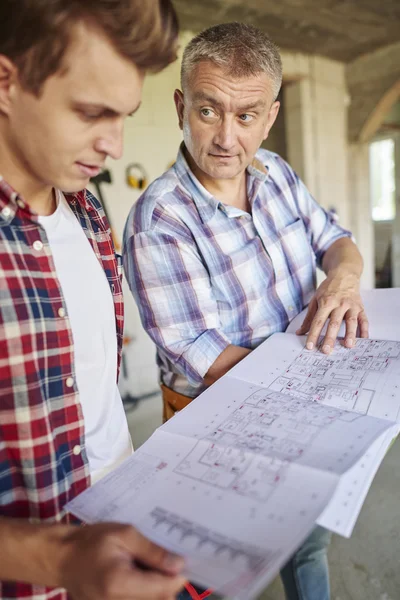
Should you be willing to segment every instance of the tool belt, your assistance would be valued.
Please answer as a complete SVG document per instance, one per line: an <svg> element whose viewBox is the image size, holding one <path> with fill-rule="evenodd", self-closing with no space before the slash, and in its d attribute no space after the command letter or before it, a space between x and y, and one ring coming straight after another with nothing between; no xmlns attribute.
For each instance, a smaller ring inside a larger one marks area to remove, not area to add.
<svg viewBox="0 0 400 600"><path fill-rule="evenodd" d="M166 386L162 384L160 385L163 399L163 421L164 423L172 417L176 412L181 410L187 406L194 399L174 391Z"/></svg>

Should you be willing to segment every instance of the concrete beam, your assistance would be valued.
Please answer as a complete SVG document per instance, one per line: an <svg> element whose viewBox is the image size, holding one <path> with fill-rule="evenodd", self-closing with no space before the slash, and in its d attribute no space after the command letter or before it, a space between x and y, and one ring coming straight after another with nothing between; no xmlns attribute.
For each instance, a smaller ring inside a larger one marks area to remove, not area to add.
<svg viewBox="0 0 400 600"><path fill-rule="evenodd" d="M349 120L349 138L351 142L365 142L370 140L379 128L388 112L400 96L400 42L399 42L358 58L346 67L346 76L347 84L350 95Z"/></svg>

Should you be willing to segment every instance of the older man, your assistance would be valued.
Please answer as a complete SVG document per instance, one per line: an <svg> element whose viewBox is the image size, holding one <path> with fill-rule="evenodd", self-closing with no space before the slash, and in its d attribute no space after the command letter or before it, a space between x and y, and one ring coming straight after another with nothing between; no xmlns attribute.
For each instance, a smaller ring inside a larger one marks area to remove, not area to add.
<svg viewBox="0 0 400 600"><path fill-rule="evenodd" d="M307 348L315 346L324 324L330 319L322 350L329 353L337 336L341 321L346 320L345 345L353 345L358 325L362 336L368 336L368 325L359 294L362 259L348 232L339 227L317 203L288 164L274 153L258 149L273 125L279 110L278 93L281 85L282 67L278 50L265 34L254 27L233 23L210 28L193 39L184 51L181 76L182 90L175 91L175 103L184 140L175 165L148 188L130 214L125 231L125 270L138 305L144 327L156 344L164 397L164 415L166 419L219 378L271 334L285 330L290 320L309 304L309 311L298 334L308 333ZM282 572L287 597L293 600L328 600L329 581L326 557L329 534L318 527ZM316 265L322 267L328 277L316 291L315 285Z"/></svg>

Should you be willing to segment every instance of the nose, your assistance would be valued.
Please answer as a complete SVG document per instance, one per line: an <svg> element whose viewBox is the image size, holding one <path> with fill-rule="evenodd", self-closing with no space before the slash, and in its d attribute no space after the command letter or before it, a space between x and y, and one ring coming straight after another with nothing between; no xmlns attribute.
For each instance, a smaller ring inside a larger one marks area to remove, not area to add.
<svg viewBox="0 0 400 600"><path fill-rule="evenodd" d="M116 160L122 157L123 151L123 121L110 124L108 130L100 137L96 141L95 146L95 150L100 153L104 154Z"/></svg>
<svg viewBox="0 0 400 600"><path fill-rule="evenodd" d="M235 134L234 133L234 124L233 119L228 118L224 117L219 126L219 128L214 138L214 143L219 146L222 150L227 151L233 147Z"/></svg>

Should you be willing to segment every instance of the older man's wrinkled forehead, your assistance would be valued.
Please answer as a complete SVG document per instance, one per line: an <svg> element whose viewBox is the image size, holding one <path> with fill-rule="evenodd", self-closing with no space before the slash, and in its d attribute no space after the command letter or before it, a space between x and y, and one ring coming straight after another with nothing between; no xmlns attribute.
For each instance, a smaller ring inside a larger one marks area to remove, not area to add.
<svg viewBox="0 0 400 600"><path fill-rule="evenodd" d="M198 62L187 76L183 88L184 94L189 97L192 103L199 103L204 102L217 106L222 103L220 99L228 96L232 98L242 99L245 109L256 108L261 110L264 108L269 108L274 99L274 93L273 84L269 76L263 71L253 74L237 76L230 68L221 67L213 61L204 61Z"/></svg>

